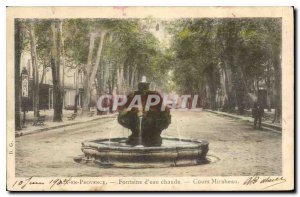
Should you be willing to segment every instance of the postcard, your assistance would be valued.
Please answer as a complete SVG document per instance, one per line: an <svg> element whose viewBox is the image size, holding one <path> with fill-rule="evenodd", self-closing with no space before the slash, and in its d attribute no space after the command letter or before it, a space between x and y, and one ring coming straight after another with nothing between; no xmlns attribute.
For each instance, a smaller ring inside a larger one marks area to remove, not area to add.
<svg viewBox="0 0 300 197"><path fill-rule="evenodd" d="M294 7L7 7L7 190L12 191L290 191L294 189Z"/></svg>

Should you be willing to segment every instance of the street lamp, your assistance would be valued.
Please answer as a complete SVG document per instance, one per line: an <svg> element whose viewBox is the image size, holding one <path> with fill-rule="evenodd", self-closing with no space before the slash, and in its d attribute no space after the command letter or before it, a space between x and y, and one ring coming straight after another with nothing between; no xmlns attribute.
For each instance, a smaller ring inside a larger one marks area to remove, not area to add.
<svg viewBox="0 0 300 197"><path fill-rule="evenodd" d="M29 78L27 69L24 66L21 73L21 77L22 85L21 84L22 90L21 88L22 92L21 96L22 102L23 119L22 124L23 122L23 126L25 129L26 125L25 127L26 114L28 102L28 93L29 85L28 87L29 82Z"/></svg>

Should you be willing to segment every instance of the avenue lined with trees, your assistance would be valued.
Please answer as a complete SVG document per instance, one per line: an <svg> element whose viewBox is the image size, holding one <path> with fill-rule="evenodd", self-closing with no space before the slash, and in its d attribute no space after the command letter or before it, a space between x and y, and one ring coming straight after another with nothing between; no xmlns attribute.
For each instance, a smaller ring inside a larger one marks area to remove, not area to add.
<svg viewBox="0 0 300 197"><path fill-rule="evenodd" d="M201 19L187 20L185 19L174 22L171 31L174 35L172 50L175 52L174 70L174 79L178 88L185 93L191 93L200 95L207 100L205 106L214 110L221 107L223 111L233 111L237 106L239 114L243 114L245 109L252 107L253 102L261 102L258 93L261 87L266 91L265 101L265 107L269 110L275 107L275 113L274 122L281 122L281 21L278 19ZM217 107L217 96L220 92L224 95L222 105Z"/></svg>
<svg viewBox="0 0 300 197"><path fill-rule="evenodd" d="M50 70L53 89L53 121L58 122L62 121L65 79L68 70L75 70L76 78L74 85L76 90L74 111L77 112L77 105L79 97L79 86L77 82L81 73L83 77L82 86L83 91L82 106L82 115L87 114L96 103L91 97L95 94L97 98L104 94L126 94L135 89L142 76L146 76L153 88L164 93L170 93L199 95L201 101L198 106L221 111L234 112L236 107L239 114L243 114L245 109L250 109L255 101L260 101L259 92L262 88L266 92L264 98L268 110L275 109L274 122L281 122L281 24L279 19L183 19L166 21L163 23L170 45L164 45L151 31L159 31L160 27L155 19L131 19L127 20L107 19L72 19L52 20L18 19L15 23L15 109L16 130L21 129L21 63L22 53L29 52L31 56L32 75L33 85L32 90L33 110L35 116L39 116L40 104L40 86L44 81L46 71Z"/></svg>

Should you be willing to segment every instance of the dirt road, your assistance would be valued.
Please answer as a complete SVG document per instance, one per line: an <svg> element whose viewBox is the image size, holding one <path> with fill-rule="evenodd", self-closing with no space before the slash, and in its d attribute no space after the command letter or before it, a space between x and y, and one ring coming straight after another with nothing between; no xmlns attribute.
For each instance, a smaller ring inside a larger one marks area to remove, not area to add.
<svg viewBox="0 0 300 197"><path fill-rule="evenodd" d="M233 119L219 116L208 112L200 111L202 112L172 112L172 122L169 128L163 132L163 136L169 136L187 138L204 139L210 142L208 155L214 162L203 165L187 167L161 168L151 169L133 169L101 168L82 165L73 161L73 157L81 155L81 142L86 140L100 138L115 137L128 136L129 131L120 126L115 118L99 120L84 124L57 129L29 135L16 138L16 176L44 176L48 177L63 176L157 176L225 176L252 175L256 174L263 175L281 175L281 139L281 135L267 131L263 131L253 130L251 126Z"/></svg>

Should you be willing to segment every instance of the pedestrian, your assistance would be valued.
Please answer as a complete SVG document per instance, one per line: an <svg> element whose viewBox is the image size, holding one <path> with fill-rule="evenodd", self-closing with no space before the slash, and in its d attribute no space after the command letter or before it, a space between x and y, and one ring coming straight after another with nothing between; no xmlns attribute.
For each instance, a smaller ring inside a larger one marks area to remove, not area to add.
<svg viewBox="0 0 300 197"><path fill-rule="evenodd" d="M254 119L254 129L256 129L257 128L257 124L258 124L258 129L261 129L261 124L262 118L264 114L264 109L261 104L255 102L253 107L252 110L252 116Z"/></svg>

